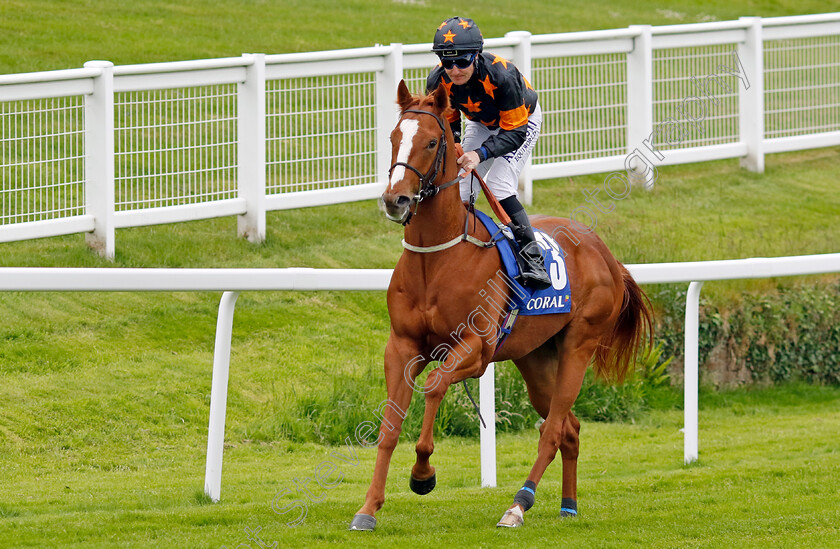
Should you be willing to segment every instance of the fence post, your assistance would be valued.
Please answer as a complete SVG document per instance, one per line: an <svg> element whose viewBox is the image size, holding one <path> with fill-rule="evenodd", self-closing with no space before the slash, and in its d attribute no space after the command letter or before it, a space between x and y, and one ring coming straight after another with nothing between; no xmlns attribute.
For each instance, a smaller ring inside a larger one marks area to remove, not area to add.
<svg viewBox="0 0 840 549"><path fill-rule="evenodd" d="M653 80L652 57L652 34L650 25L632 25L630 29L636 30L640 33L634 39L634 48L627 56L627 105L626 109L627 131L627 152L628 160L635 150L642 150L644 143L648 141L653 147ZM632 169L638 176L632 179L639 180L644 172L644 188L648 190L652 189L655 179L653 171L643 164L625 166L628 170Z"/></svg>
<svg viewBox="0 0 840 549"><path fill-rule="evenodd" d="M533 83L532 72L531 39L531 33L527 31L514 31L506 33L505 37L515 38L519 41L513 47L514 53L512 61L529 83ZM533 186L532 163L532 157L529 156L521 173L519 179L519 187L522 191L523 202L527 205L532 205L533 201Z"/></svg>
<svg viewBox="0 0 840 549"><path fill-rule="evenodd" d="M211 395L209 419L207 452L205 476L205 494L214 502L219 502L220 496L227 395L229 378L229 369L233 318L235 305L239 292L235 291L229 291L223 293L220 303L216 331L213 370L211 385Z"/></svg>
<svg viewBox="0 0 840 549"><path fill-rule="evenodd" d="M93 79L93 93L84 97L85 133L85 193L86 213L94 217L94 231L85 235L86 243L101 256L113 260L115 253L115 228L114 221L115 199L115 163L113 63L106 61L90 61L84 64L85 68L99 69L101 73Z"/></svg>
<svg viewBox="0 0 840 549"><path fill-rule="evenodd" d="M684 348L685 361L684 368L684 463L688 464L698 460L698 402L699 380L698 348L699 338L699 297L703 282L690 282L686 297Z"/></svg>
<svg viewBox="0 0 840 549"><path fill-rule="evenodd" d="M266 182L266 118L265 95L265 54L251 54L243 56L251 59L252 63L246 66L246 77L244 82L238 84L238 190L240 198L244 198L246 203L246 212L237 218L238 236L247 238L250 242L259 243L265 241L266 229L266 209L265 204Z"/></svg>
<svg viewBox="0 0 840 549"><path fill-rule="evenodd" d="M479 403L481 416L487 427L480 427L480 453L481 487L496 487L497 483L496 476L496 442L495 419L495 364L489 363L485 372L479 379Z"/></svg>
<svg viewBox="0 0 840 549"><path fill-rule="evenodd" d="M396 96L398 84L403 78L402 43L393 43L388 46L389 52L384 55L384 70L376 73L376 95L375 100L376 132L376 160L377 180L382 184L383 190L387 184L391 158L390 134L399 121L399 109L396 103Z"/></svg>
<svg viewBox="0 0 840 549"><path fill-rule="evenodd" d="M763 55L762 19L758 17L741 17L739 20L749 24L746 30L746 40L738 45L737 56L733 70L740 70L745 78L739 81L739 119L740 140L747 145L747 154L739 161L742 167L754 172L764 173L764 78Z"/></svg>

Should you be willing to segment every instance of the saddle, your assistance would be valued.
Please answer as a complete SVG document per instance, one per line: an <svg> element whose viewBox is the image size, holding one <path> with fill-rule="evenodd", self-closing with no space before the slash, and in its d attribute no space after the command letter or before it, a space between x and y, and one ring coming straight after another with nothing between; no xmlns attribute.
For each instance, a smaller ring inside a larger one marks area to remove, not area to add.
<svg viewBox="0 0 840 549"><path fill-rule="evenodd" d="M511 289L511 299L514 304L510 311L516 311L517 315L534 315L568 313L571 308L571 293L564 258L566 254L555 240L545 232L534 229L537 242L543 252L544 265L553 285L547 289L537 290L524 286L517 281L520 274L515 255L519 251L509 227L498 224L489 216L478 210L474 210L475 217L486 226L498 251L508 279L505 282Z"/></svg>

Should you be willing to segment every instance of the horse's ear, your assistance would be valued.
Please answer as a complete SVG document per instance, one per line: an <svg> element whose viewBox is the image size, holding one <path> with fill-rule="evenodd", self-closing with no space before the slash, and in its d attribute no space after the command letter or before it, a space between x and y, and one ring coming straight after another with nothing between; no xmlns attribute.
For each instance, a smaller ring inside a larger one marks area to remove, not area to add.
<svg viewBox="0 0 840 549"><path fill-rule="evenodd" d="M447 89L443 85L443 81L442 81L434 92L434 104L435 110L439 113L444 114L448 111L450 107L449 94Z"/></svg>
<svg viewBox="0 0 840 549"><path fill-rule="evenodd" d="M413 103L414 99L407 86L404 80L401 80L398 86L397 95L397 102L402 112L403 112Z"/></svg>

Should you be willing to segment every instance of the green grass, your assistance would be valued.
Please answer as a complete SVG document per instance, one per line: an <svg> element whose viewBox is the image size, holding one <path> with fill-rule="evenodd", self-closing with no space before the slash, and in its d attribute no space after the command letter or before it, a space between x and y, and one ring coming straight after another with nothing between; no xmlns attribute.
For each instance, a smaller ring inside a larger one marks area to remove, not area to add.
<svg viewBox="0 0 840 549"><path fill-rule="evenodd" d="M0 472L6 480L0 514L0 538L16 546L32 546L58 539L57 546L191 546L240 543L246 527L264 526L267 538L314 545L343 540L345 523L360 504L371 470L372 451L365 453L358 471L312 510L304 526L289 531L267 507L276 490L312 473L329 451L318 445L289 443L258 433L296 395L320 394L339 374L359 377L378 370L387 333L387 315L382 292L245 292L239 299L234 325L223 505L205 505L201 493L217 293L5 293L0 296L0 402ZM830 546L833 534L827 496L837 489L822 472L834 438L808 440L788 469L781 468L792 449L771 460L731 451L726 442L751 434L773 434L773 444L812 436L811 426L832 430L832 406L801 418L816 397L807 391L801 398L773 392L759 401L738 398L701 418L701 466L683 469L680 464L679 413L654 412L635 425L587 425L582 468L581 501L587 514L569 526L556 524L556 509L537 507L530 515L524 545L538 545L560 534L593 546L723 546L730 537L740 546L755 546L780 536L804 547ZM653 193L633 193L598 225L609 245L626 262L836 252L837 229L829 223L838 209L830 175L839 167L835 150L820 150L770 157L765 178L742 172L734 161L666 168ZM372 201L269 214L269 241L258 247L236 238L233 218L118 231L116 266L236 267L391 267L399 252L400 228L381 219ZM472 440L438 440L442 487L429 499L417 500L402 486L413 455L407 443L400 451L376 542L418 544L442 536L479 545L515 543L491 528L533 461L534 437L528 433L503 437L499 491L476 489L477 448ZM111 266L85 250L82 236L3 244L2 265ZM566 191L553 182L538 183L533 212L561 213L573 206L573 190L600 183L594 176L574 179ZM669 453L653 465L616 458L616 452L655 452L663 444L659 429L646 430L631 446L623 438L651 421L670 424ZM740 224L730 235L752 234L753 226L775 232L776 238L741 238L743 249L731 250L728 232L708 232L710 211ZM745 289L762 292L783 280L750 286L746 283L708 284L703 293L727 300ZM659 236L649 240L636 216L646 211ZM540 488L547 504L560 491L555 470L553 483ZM369 378L371 394L385 398L381 373ZM780 448L751 438L738 448L765 447L770 454ZM432 527L419 528L418 513L432 513ZM599 447L595 441L610 433L618 438ZM730 428L744 429L730 436L717 431ZM795 435L797 420L810 429ZM601 472L608 469L613 476L601 483ZM348 229L338 238L334 226ZM803 474L815 466L815 479Z"/></svg>
<svg viewBox="0 0 840 549"><path fill-rule="evenodd" d="M530 468L536 447L536 430L499 437L497 489L479 488L478 442L449 438L438 442L433 460L438 470L438 488L423 498L409 492L406 479L413 460L413 446L401 443L393 461L386 499L375 534L362 534L345 531L351 517L363 500L376 452L356 447L358 466L332 458L339 466L329 479L343 478L336 488L311 492L324 500L309 503L306 518L294 529L286 525L297 513L282 516L271 511L271 502L279 491L279 502L290 501L293 479L313 478L316 468L336 450L313 444L232 440L226 448L221 503L210 505L196 489L204 473L204 420L188 410L160 411L160 429L150 437L115 419L131 417L130 412L115 409L96 422L98 432L74 444L67 424L54 447L32 449L28 441L3 438L0 466L5 480L0 515L0 537L5 547L233 547L247 540L243 528L262 528L261 537L282 546L324 547L338 542L346 546L415 546L436 543L448 546L540 547L558 540L583 547L763 547L770 543L787 547L833 547L840 543L836 498L840 485L837 469L840 392L835 389L794 385L780 388L701 395L700 461L683 467L680 412L654 412L634 424L583 423L579 478L580 518L559 521L560 463L553 463L537 492L537 502L520 531L497 530L493 527Z"/></svg>
<svg viewBox="0 0 840 549"><path fill-rule="evenodd" d="M337 379L363 379L373 400L386 395L379 367L389 327L383 292L245 292L239 298L234 324L222 504L209 504L202 492L217 293L2 293L0 300L0 547L234 547L246 540L243 528L263 527L262 538L285 546L368 545L545 546L562 541L584 547L764 547L771 543L805 547L838 546L837 389L799 386L702 396L700 464L683 467L679 411L652 411L630 424L585 424L580 477L581 518L558 522L559 468L555 463L539 490L538 502L519 533L492 528L534 462L536 431L502 435L499 442L499 489L478 489L478 446L475 440L453 438L436 441L440 488L423 499L409 493L405 480L414 455L410 444L400 444L379 528L374 535L352 536L344 530L370 482L374 451L359 450L360 465L343 467L344 481L310 509L304 524L291 530L269 508L275 493L308 476L336 448L277 439L271 423L280 407L325 393ZM463 6L434 1L184 2L0 1L0 73L69 68L100 57L121 64L238 55L244 52L275 53L429 41L433 27ZM840 204L834 175L840 171L838 148L768 156L765 175L746 173L734 160L663 168L653 193L636 191L598 220L598 232L626 264L838 252ZM400 254L401 227L383 220L373 201L268 214L268 241L258 246L237 238L235 218L118 230L116 261L107 263L87 250L82 235L0 244L0 266L129 267L308 267L391 268ZM750 2L691 1L678 9L664 2L569 4L530 0L516 4L497 0L473 3L463 13L476 19L487 37L522 28L537 33L730 19L753 14L770 16L827 11L825 3L785 0L760 6ZM583 201L581 189L601 186L604 175L537 182L531 212L565 216ZM737 302L744 292L770 292L794 279L706 284L702 294L717 303ZM674 296L675 287L647 287L653 295Z"/></svg>
<svg viewBox="0 0 840 549"><path fill-rule="evenodd" d="M817 0L779 0L771 3L692 0L676 5L662 0L641 0L630 3L610 0L593 5L585 3L557 3L544 0L521 0L513 10L507 0L480 0L463 5L433 0L286 0L280 2L265 0L245 0L241 1L185 0L176 3L148 0L125 2L114 0L3 0L0 4L0 73L73 68L93 59L106 59L118 64L125 64L235 56L248 52L279 53L361 47L397 42L409 44L430 42L441 20L458 13L476 19L486 37L499 37L512 30L527 30L535 34L585 30L619 28L634 24L660 25L735 19L744 15L777 16L828 12L833 7Z"/></svg>

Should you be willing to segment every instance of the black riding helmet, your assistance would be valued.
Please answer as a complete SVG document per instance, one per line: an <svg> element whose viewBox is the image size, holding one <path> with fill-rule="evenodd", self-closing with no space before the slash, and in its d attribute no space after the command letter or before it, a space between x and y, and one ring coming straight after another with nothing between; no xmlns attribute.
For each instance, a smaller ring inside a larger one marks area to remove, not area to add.
<svg viewBox="0 0 840 549"><path fill-rule="evenodd" d="M435 34L432 51L440 57L457 57L468 53L479 52L483 51L483 37L480 30L471 18L453 17L444 21L438 28Z"/></svg>

